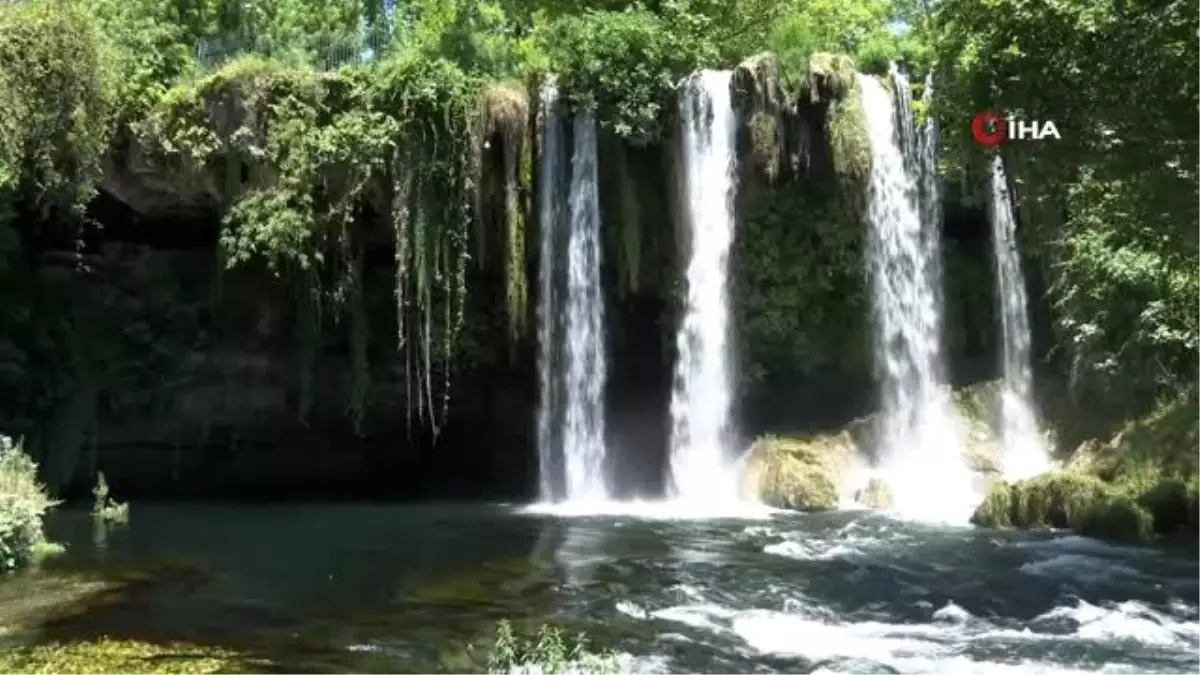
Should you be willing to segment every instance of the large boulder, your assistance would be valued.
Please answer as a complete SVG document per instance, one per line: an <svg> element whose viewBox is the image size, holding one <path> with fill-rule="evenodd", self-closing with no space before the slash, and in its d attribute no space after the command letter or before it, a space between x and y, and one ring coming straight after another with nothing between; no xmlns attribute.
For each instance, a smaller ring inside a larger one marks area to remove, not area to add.
<svg viewBox="0 0 1200 675"><path fill-rule="evenodd" d="M742 483L744 495L775 507L799 510L825 510L837 508L841 502L843 477L857 463L857 452L849 433L843 432L829 435L789 436L764 436L755 441L748 455Z"/></svg>

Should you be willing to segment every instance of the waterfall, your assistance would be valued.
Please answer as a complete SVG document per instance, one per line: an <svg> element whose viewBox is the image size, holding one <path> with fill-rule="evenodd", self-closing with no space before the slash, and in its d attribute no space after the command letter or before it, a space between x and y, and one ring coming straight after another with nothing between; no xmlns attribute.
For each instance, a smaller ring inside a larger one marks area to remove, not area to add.
<svg viewBox="0 0 1200 675"><path fill-rule="evenodd" d="M541 498L545 500L600 501L607 499L604 393L606 381L606 363L603 303L600 280L601 260L600 219L598 202L596 121L590 113L575 114L566 210L561 202L564 177L563 108L555 82L551 79L542 87L539 103L543 134L540 163L539 194L540 256L538 323L539 354L538 363L540 398L537 424Z"/></svg>
<svg viewBox="0 0 1200 675"><path fill-rule="evenodd" d="M561 441L554 426L559 414L557 407L561 397L556 379L559 331L557 306L555 264L556 242L561 214L560 203L562 135L563 116L556 81L550 77L539 91L539 127L542 131L539 173L539 257L538 346L539 404L537 414L537 443L539 462L539 493L542 500L553 500L562 493L553 448Z"/></svg>
<svg viewBox="0 0 1200 675"><path fill-rule="evenodd" d="M880 469L892 492L894 509L906 515L922 519L965 521L976 499L971 476L963 461L961 437L950 407L942 372L940 283L937 223L923 219L919 164L924 153L912 152L919 147L908 101L909 84L902 74L892 72L898 99L895 103L878 79L860 74L859 78L872 162L869 190L868 260L872 280L876 359L880 369L883 421Z"/></svg>
<svg viewBox="0 0 1200 675"><path fill-rule="evenodd" d="M598 199L596 121L589 112L577 112L573 126L573 148L569 197L570 225L567 246L565 317L565 405L562 443L566 483L566 498L573 500L603 500L609 497L606 478L604 394L606 379L604 320L600 273L601 265L600 217Z"/></svg>
<svg viewBox="0 0 1200 675"><path fill-rule="evenodd" d="M939 137L935 118L930 113L934 91L933 73L929 72L925 80L921 101L926 112L925 122L917 133L917 146L914 150L914 168L919 178L920 208L924 245L929 253L927 268L927 283L932 292L940 316L940 308L944 307L942 249L941 245L942 213L940 185L936 163ZM897 70L892 71L893 80L902 91L908 92L908 84ZM910 104L905 103L906 109L910 110Z"/></svg>
<svg viewBox="0 0 1200 675"><path fill-rule="evenodd" d="M1027 298L1015 234L1015 221L1002 159L998 155L992 162L990 182L991 201L989 214L992 229L995 275L1003 343L1003 386L1001 396L1001 414L1004 449L1003 475L1008 481L1026 478L1049 469L1051 465L1037 427L1037 419L1031 404L1032 380L1030 333L1027 311Z"/></svg>
<svg viewBox="0 0 1200 675"><path fill-rule="evenodd" d="M685 88L681 108L686 189L687 289L685 313L677 332L677 357L671 401L670 495L683 500L734 500L737 495L737 483L727 455L730 397L728 350L728 317L727 264L734 231L733 198L737 121L731 104L731 71L703 71L692 77Z"/></svg>

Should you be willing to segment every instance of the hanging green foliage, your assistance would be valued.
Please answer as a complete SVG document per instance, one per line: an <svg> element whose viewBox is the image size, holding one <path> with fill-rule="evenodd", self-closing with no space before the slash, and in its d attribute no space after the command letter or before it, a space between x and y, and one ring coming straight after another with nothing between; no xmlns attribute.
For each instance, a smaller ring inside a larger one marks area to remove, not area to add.
<svg viewBox="0 0 1200 675"><path fill-rule="evenodd" d="M392 232L396 260L397 346L407 353L413 392L408 407L437 432L447 411L455 343L464 317L466 247L476 158L473 147L477 83L448 62L411 58L392 60L368 69L327 74L279 66L263 59L246 58L231 63L213 75L170 92L140 127L141 136L162 161L216 185L222 167L235 157L240 176L230 193L221 245L228 266L260 261L277 272L287 269L311 272L335 308L348 308L352 376L350 410L357 429L363 419L368 381L368 334L362 300L363 244L376 227Z"/></svg>
<svg viewBox="0 0 1200 675"><path fill-rule="evenodd" d="M448 414L453 364L464 319L469 238L474 201L479 144L475 134L478 82L447 61L411 58L388 62L373 73L371 105L376 109L391 111L399 126L389 163L390 214L396 254L396 281L398 345L405 357L409 410L437 436Z"/></svg>

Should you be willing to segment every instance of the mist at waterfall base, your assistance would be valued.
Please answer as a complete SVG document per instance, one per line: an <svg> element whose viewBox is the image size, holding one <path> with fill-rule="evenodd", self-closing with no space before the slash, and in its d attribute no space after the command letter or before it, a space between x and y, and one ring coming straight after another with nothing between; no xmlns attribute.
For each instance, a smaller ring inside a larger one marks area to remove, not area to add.
<svg viewBox="0 0 1200 675"><path fill-rule="evenodd" d="M1053 468L1045 444L1039 433L1037 419L1032 402L1033 382L1030 347L1031 341L1025 285L1016 238L1015 223L1010 195L1002 161L998 155L991 164L989 218L992 230L992 243L1002 337L1003 379L1001 419L1004 448L1003 475L1008 480L1024 479Z"/></svg>
<svg viewBox="0 0 1200 675"><path fill-rule="evenodd" d="M872 163L868 205L868 263L872 286L876 360L879 365L883 422L878 472L891 488L894 511L916 519L965 523L981 496L962 457L963 437L951 409L942 370L939 232L936 223L922 217L920 157L932 158L932 153L921 153L908 100L909 85L900 73L893 72L898 103L875 77L859 76Z"/></svg>

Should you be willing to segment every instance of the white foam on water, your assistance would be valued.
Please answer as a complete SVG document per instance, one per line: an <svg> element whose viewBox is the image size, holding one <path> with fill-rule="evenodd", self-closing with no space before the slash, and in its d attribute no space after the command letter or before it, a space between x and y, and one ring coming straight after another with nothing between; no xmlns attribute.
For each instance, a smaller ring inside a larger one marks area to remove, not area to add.
<svg viewBox="0 0 1200 675"><path fill-rule="evenodd" d="M621 501L603 500L570 500L563 502L540 502L521 508L521 512L562 517L619 516L650 520L707 520L712 519L765 520L782 511L756 502L744 501L709 503L697 500L642 501L638 500Z"/></svg>
<svg viewBox="0 0 1200 675"><path fill-rule="evenodd" d="M1028 562L1019 567L1020 573L1046 578L1060 578L1089 583L1099 583L1122 579L1136 578L1141 575L1136 569L1101 558L1075 553L1067 553L1041 560Z"/></svg>
<svg viewBox="0 0 1200 675"><path fill-rule="evenodd" d="M1172 616L1157 611L1138 601L1127 601L1104 607L1079 600L1075 606L1063 606L1057 607L1037 617L1032 624L1066 621L1074 625L1073 635L1085 640L1106 641L1126 640L1148 645L1196 649L1200 640L1200 625L1193 621L1182 621Z"/></svg>
<svg viewBox="0 0 1200 675"><path fill-rule="evenodd" d="M582 659L569 661L561 665L561 670L557 665L552 669L547 669L546 664L538 663L528 663L519 665L509 670L507 675L549 675L553 674L574 675L585 675L613 670L622 673L669 673L667 660L662 657L642 657L624 653L617 653L612 656L612 664L606 659L593 656L586 656Z"/></svg>
<svg viewBox="0 0 1200 675"><path fill-rule="evenodd" d="M787 605L785 611L759 609L735 610L712 603L696 603L656 610L649 616L717 633L736 635L755 652L780 656L794 656L817 662L829 661L816 672L836 672L837 662L871 661L903 672L996 673L1039 672L1097 672L1095 668L1077 669L1073 665L1036 660L986 661L968 655L973 647L1038 642L1110 643L1125 640L1150 648L1167 649L1200 659L1200 626L1194 621L1183 621L1134 601L1103 607L1080 601L1073 605L1056 607L1019 628L1000 627L951 602L931 614L929 623L851 622L839 620L831 610L797 602ZM1110 664L1099 672L1141 672L1138 667Z"/></svg>
<svg viewBox="0 0 1200 675"><path fill-rule="evenodd" d="M645 619L649 617L649 612L635 603L627 600L622 600L615 603L615 609L620 613L633 618L640 619Z"/></svg>
<svg viewBox="0 0 1200 675"><path fill-rule="evenodd" d="M852 546L826 540L815 540L801 541L788 539L783 541L765 546L763 552L772 555L777 555L802 560L827 560L852 557L862 555L862 551Z"/></svg>
<svg viewBox="0 0 1200 675"><path fill-rule="evenodd" d="M775 535L781 540L765 545L762 550L766 554L788 557L799 560L830 560L864 556L872 549L882 546L892 547L910 538L902 534L890 535L886 538L879 536L880 530L868 530L862 522L855 520L839 528L832 536L818 537L807 536L804 532L792 532Z"/></svg>
<svg viewBox="0 0 1200 675"><path fill-rule="evenodd" d="M1042 551L1061 551L1084 552L1111 555L1131 556L1160 555L1160 551L1141 547L1137 548L1115 544L1092 538L1075 535L1070 535L1041 540L1022 541L1016 544L1018 548Z"/></svg>

